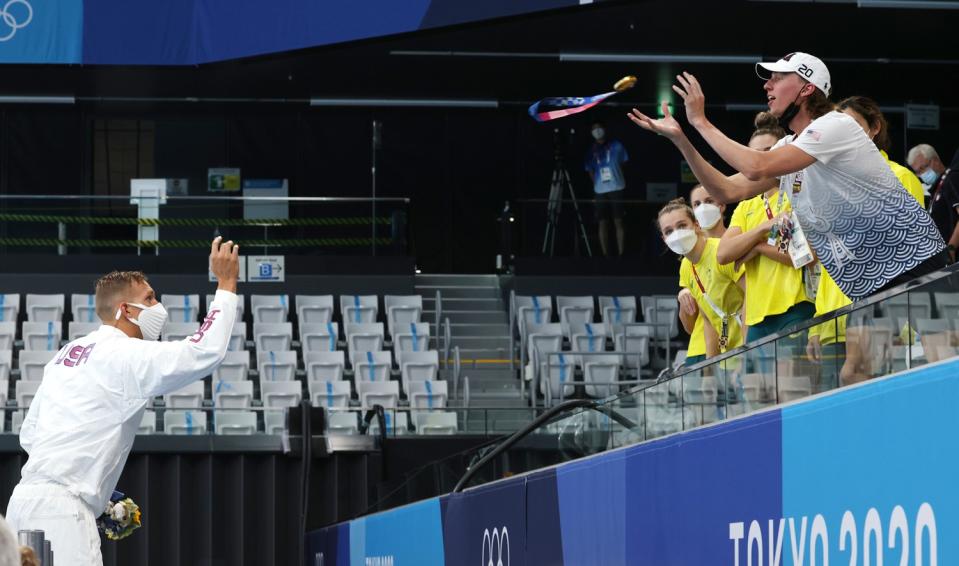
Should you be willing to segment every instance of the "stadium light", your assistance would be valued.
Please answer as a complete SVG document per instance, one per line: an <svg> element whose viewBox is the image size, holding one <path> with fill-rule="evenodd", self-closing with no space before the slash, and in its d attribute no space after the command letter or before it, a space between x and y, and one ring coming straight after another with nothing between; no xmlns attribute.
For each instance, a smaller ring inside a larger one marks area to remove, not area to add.
<svg viewBox="0 0 959 566"><path fill-rule="evenodd" d="M761 55L713 55L691 54L666 54L590 53L561 52L558 59L563 62L618 62L641 63L676 63L731 64L752 64L763 59Z"/></svg>
<svg viewBox="0 0 959 566"><path fill-rule="evenodd" d="M934 0L858 0L858 7L863 8L882 8L905 9L932 10L955 10L959 9L959 2L954 1Z"/></svg>
<svg viewBox="0 0 959 566"><path fill-rule="evenodd" d="M394 50L389 53L396 56L439 57L507 58L540 59L551 59L563 62L632 62L665 63L715 63L726 64L753 63L762 59L761 55L744 54L740 55L671 54L637 53L591 53L569 52L550 53L538 52L501 52L479 51L411 50Z"/></svg>
<svg viewBox="0 0 959 566"><path fill-rule="evenodd" d="M311 98L309 102L310 106L321 107L427 107L482 108L499 108L499 102L494 100L448 99L367 99Z"/></svg>
<svg viewBox="0 0 959 566"><path fill-rule="evenodd" d="M72 96L38 96L24 95L4 96L0 95L0 104L74 104L76 99Z"/></svg>

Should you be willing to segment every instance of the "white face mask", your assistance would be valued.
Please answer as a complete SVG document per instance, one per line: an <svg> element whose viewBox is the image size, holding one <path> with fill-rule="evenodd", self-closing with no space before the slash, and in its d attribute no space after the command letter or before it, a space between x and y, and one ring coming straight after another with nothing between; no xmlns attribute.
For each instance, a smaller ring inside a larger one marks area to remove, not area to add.
<svg viewBox="0 0 959 566"><path fill-rule="evenodd" d="M168 319L168 314L164 306L160 302L150 307L140 304L130 303L128 305L141 309L138 319L128 318L126 319L140 328L144 340L155 341L159 339ZM118 309L114 319L119 320L122 314L122 309Z"/></svg>
<svg viewBox="0 0 959 566"><path fill-rule="evenodd" d="M591 131L593 138L598 141L604 137L605 132L603 128L596 128Z"/></svg>
<svg viewBox="0 0 959 566"><path fill-rule="evenodd" d="M671 251L679 255L685 255L692 251L698 241L698 236L694 230L685 228L675 230L665 238L665 242Z"/></svg>
<svg viewBox="0 0 959 566"><path fill-rule="evenodd" d="M702 203L694 209L694 214L701 227L708 230L715 226L721 218L722 214L719 207L710 203Z"/></svg>

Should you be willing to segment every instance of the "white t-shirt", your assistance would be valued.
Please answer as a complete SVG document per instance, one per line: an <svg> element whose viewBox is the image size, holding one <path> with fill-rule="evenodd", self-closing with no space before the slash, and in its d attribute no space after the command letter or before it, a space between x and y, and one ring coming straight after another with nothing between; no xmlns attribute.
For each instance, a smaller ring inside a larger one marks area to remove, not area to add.
<svg viewBox="0 0 959 566"><path fill-rule="evenodd" d="M871 294L899 275L943 250L945 245L931 217L903 187L874 144L851 117L839 112L831 112L813 121L801 134L783 137L772 149L791 144L815 158L816 162L801 171L780 177L780 189L788 195L804 232L823 265L844 293L852 299L861 299Z"/></svg>

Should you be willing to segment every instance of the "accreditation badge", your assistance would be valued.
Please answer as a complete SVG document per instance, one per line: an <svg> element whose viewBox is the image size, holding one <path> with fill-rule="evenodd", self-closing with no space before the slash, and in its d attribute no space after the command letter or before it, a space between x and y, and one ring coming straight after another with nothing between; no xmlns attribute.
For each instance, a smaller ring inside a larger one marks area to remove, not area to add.
<svg viewBox="0 0 959 566"><path fill-rule="evenodd" d="M799 269L813 262L814 257L797 215L794 211L788 215L791 225L790 236L787 247L789 255L795 268Z"/></svg>

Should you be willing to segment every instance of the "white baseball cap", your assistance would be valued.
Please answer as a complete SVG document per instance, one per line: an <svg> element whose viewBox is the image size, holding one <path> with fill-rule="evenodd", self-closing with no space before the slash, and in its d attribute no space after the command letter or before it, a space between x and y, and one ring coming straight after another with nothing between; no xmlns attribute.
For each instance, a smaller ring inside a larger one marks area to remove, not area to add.
<svg viewBox="0 0 959 566"><path fill-rule="evenodd" d="M770 73L776 72L785 73L794 73L813 84L828 96L831 89L830 73L823 61L812 55L801 52L795 52L786 55L774 63L756 62L756 72L759 77L765 80L770 79Z"/></svg>

